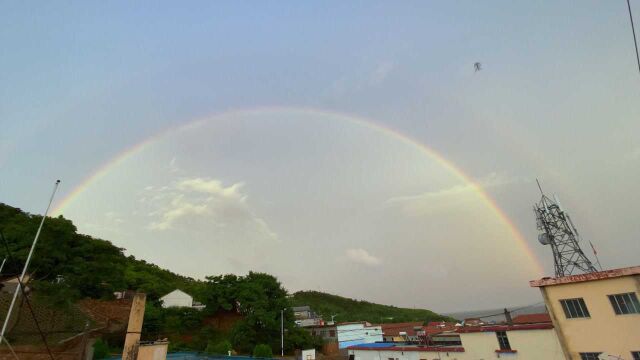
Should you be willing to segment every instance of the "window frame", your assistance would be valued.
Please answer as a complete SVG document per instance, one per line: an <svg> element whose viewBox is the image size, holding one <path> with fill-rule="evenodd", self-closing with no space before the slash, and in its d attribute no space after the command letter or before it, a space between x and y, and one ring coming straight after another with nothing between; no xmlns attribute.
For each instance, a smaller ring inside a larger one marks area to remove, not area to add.
<svg viewBox="0 0 640 360"><path fill-rule="evenodd" d="M585 301L584 302L584 298L571 298L567 299L560 299L559 301L560 303L566 318L571 319L590 318L591 316Z"/></svg>
<svg viewBox="0 0 640 360"><path fill-rule="evenodd" d="M511 351L512 349L509 341L508 336L506 331L495 331L500 350L504 350Z"/></svg>
<svg viewBox="0 0 640 360"><path fill-rule="evenodd" d="M632 360L640 360L640 351L631 351Z"/></svg>
<svg viewBox="0 0 640 360"><path fill-rule="evenodd" d="M629 315L640 314L640 303L635 292L629 292L627 293L623 293L607 295L615 314L618 315ZM623 305L625 310L623 312Z"/></svg>
<svg viewBox="0 0 640 360"><path fill-rule="evenodd" d="M580 352L579 354L581 360L598 360L600 355L603 353L601 352Z"/></svg>

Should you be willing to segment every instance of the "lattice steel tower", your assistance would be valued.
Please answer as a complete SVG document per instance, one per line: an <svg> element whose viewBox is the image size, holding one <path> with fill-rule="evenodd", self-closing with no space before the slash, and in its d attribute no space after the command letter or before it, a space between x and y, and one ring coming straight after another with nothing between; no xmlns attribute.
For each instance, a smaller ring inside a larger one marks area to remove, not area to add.
<svg viewBox="0 0 640 360"><path fill-rule="evenodd" d="M534 210L536 217L537 227L540 231L538 239L541 244L551 246L554 258L555 273L556 277L571 275L575 272L589 273L597 271L592 263L583 252L578 243L579 235L568 214L563 211L557 198L553 201L544 194L538 181L538 184L542 196L540 201L534 205Z"/></svg>

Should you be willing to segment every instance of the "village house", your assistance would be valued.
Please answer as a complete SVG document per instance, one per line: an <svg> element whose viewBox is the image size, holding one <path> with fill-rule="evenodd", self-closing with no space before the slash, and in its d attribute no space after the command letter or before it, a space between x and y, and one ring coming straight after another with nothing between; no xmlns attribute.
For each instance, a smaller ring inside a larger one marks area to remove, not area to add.
<svg viewBox="0 0 640 360"><path fill-rule="evenodd" d="M417 342L420 333L424 331L424 327L422 322L406 322L404 323L386 323L380 324L383 334L383 342Z"/></svg>
<svg viewBox="0 0 640 360"><path fill-rule="evenodd" d="M205 308L205 305L193 300L192 296L179 289L177 289L159 298L161 299L163 309L164 308L179 307L185 307L192 308L200 310Z"/></svg>
<svg viewBox="0 0 640 360"><path fill-rule="evenodd" d="M345 349L350 346L354 345L374 343L383 341L382 329L380 325L372 325L367 322L346 322L333 325L313 326L307 328L313 336L317 336L321 337L328 343L335 343L338 349Z"/></svg>
<svg viewBox="0 0 640 360"><path fill-rule="evenodd" d="M553 323L556 329L561 346L567 359L594 360L600 358L626 360L640 360L640 304L638 297L640 290L640 266L631 267L553 278L548 277L531 281L530 285L540 289Z"/></svg>
<svg viewBox="0 0 640 360"><path fill-rule="evenodd" d="M348 353L351 360L439 360L443 359L458 360L470 360L504 358L524 360L565 360L552 323L548 321L539 323L466 326L444 331L434 336L443 338L443 342L439 344L423 345L409 345L393 343L361 344L349 347Z"/></svg>
<svg viewBox="0 0 640 360"><path fill-rule="evenodd" d="M292 308L295 320L296 325L300 327L319 326L324 325L322 317L318 316L315 312L311 310L310 306L298 306Z"/></svg>

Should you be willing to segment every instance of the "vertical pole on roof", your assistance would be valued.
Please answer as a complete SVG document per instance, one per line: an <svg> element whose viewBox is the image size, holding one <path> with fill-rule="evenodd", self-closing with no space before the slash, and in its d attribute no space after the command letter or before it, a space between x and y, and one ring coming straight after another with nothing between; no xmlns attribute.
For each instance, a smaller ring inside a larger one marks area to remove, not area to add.
<svg viewBox="0 0 640 360"><path fill-rule="evenodd" d="M49 211L51 205L59 184L61 180L56 180L50 199L37 231L29 253L26 260L21 274L19 278L18 285L22 284L34 251L45 220ZM18 293L19 295L18 287L16 287L15 291L2 327L0 331L0 345L5 340L4 336L7 329L13 308L17 299Z"/></svg>

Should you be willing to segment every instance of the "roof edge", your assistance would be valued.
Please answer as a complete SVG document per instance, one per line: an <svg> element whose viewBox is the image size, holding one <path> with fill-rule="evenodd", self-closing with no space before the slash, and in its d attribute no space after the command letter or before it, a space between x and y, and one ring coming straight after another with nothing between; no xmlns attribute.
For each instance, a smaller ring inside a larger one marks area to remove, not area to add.
<svg viewBox="0 0 640 360"><path fill-rule="evenodd" d="M555 278L547 277L537 280L531 280L529 283L531 287L540 287L573 283L591 281L607 279L621 277L625 276L640 275L640 264L639 266L635 266L601 271L597 272L573 275Z"/></svg>

